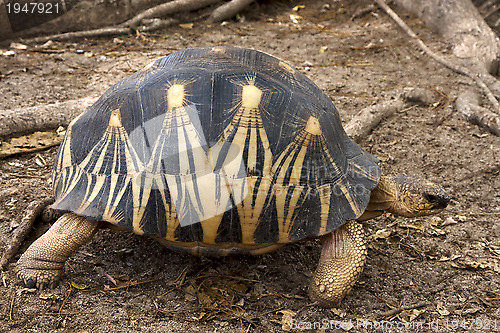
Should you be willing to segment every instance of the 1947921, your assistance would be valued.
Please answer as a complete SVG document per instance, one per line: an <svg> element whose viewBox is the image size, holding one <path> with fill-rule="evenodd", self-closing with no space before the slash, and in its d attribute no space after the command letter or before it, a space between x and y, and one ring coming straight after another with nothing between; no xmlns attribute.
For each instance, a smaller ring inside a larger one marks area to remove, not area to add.
<svg viewBox="0 0 500 333"><path fill-rule="evenodd" d="M20 13L29 14L59 14L60 6L58 2L54 3L46 2L26 2L22 3L18 2L7 2L5 5L8 14L22 14Z"/></svg>

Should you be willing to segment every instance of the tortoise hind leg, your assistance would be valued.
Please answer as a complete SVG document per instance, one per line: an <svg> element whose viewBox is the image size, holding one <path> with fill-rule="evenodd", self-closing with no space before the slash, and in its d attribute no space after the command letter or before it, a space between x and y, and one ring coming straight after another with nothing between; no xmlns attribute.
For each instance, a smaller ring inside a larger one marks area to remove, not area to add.
<svg viewBox="0 0 500 333"><path fill-rule="evenodd" d="M366 259L367 252L364 231L361 225L355 221L349 221L340 228L322 237L323 246L319 263L314 275L311 281L309 289L310 298L324 306L330 307L339 305L344 296L348 293L359 277L363 269Z"/></svg>
<svg viewBox="0 0 500 333"><path fill-rule="evenodd" d="M61 275L64 264L70 255L83 245L90 241L90 240L97 230L99 223L95 221L91 221L72 213L66 213L59 218L46 233L36 240L26 251L20 258L16 265L17 275L24 283L29 288L35 288L43 289L47 287L54 287Z"/></svg>

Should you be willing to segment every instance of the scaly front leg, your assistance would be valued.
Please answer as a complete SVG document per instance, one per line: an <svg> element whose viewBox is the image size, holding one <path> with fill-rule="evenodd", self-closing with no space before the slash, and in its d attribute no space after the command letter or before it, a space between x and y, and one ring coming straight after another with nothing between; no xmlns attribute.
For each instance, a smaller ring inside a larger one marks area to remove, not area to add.
<svg viewBox="0 0 500 333"><path fill-rule="evenodd" d="M367 251L363 227L357 221L348 221L341 227L322 237L321 239L323 246L319 263L311 282L309 289L310 298L314 301L318 301L320 305L329 307L338 306L343 298L347 294L358 279L363 269L366 259Z"/></svg>
<svg viewBox="0 0 500 333"><path fill-rule="evenodd" d="M66 261L70 255L83 245L89 242L97 230L99 223L95 221L91 221L72 213L66 213L59 218L48 231L33 243L20 258L16 265L17 275L24 283L29 288L33 288L44 289L48 287L54 287L59 279Z"/></svg>

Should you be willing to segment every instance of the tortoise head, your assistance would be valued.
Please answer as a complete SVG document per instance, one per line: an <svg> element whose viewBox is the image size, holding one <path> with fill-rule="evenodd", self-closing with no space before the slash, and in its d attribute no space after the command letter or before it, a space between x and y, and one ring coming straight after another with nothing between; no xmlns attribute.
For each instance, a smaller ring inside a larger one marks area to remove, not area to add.
<svg viewBox="0 0 500 333"><path fill-rule="evenodd" d="M394 177L382 177L381 182L378 187L390 191L383 191L388 195L392 202L387 210L395 215L407 217L414 217L430 215L438 213L447 207L450 199L448 195L440 185L427 181L405 176L398 176Z"/></svg>
<svg viewBox="0 0 500 333"><path fill-rule="evenodd" d="M376 189L372 190L370 201L364 215L357 219L362 221L379 215L386 211L398 216L409 217L414 217L430 215L438 213L444 209L448 204L450 199L448 195L440 185L415 178L403 176L387 177L389 176L382 176Z"/></svg>

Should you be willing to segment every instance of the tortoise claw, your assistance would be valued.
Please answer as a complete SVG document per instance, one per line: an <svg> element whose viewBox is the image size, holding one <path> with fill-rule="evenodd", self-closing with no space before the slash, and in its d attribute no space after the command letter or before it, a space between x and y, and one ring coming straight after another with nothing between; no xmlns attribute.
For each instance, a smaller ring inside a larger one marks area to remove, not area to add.
<svg viewBox="0 0 500 333"><path fill-rule="evenodd" d="M62 271L61 269L53 269L48 270L27 268L27 267L20 266L18 269L18 276L23 282L25 287L30 289L34 289L34 288L42 290L46 289L50 287L54 287L57 283L61 275Z"/></svg>
<svg viewBox="0 0 500 333"><path fill-rule="evenodd" d="M36 284L32 278L30 277L25 283L25 287L31 289L35 288L36 286Z"/></svg>

